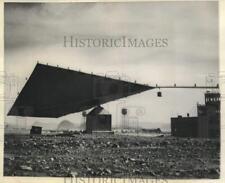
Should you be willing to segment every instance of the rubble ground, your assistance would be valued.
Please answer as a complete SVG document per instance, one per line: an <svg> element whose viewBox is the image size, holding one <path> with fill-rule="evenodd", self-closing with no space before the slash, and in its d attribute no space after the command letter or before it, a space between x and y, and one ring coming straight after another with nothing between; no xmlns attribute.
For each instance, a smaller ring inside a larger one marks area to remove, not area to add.
<svg viewBox="0 0 225 183"><path fill-rule="evenodd" d="M38 136L20 135L5 135L4 152L4 176L42 176L65 177L116 177L121 178L125 177L154 178L219 178L220 172L220 144L219 139L203 139L177 138L168 136L154 137L148 137L117 135L98 135L79 134L71 136L60 136L42 135Z"/></svg>

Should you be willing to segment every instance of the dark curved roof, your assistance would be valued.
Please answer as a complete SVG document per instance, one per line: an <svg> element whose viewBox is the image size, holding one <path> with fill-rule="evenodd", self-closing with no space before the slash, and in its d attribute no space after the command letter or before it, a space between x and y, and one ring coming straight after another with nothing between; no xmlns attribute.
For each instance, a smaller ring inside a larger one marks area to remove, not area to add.
<svg viewBox="0 0 225 183"><path fill-rule="evenodd" d="M78 112L89 109L95 106L121 98L136 94L154 88L149 86L115 79L85 73L41 64L37 64L26 84L20 93L8 114L8 115L38 117L60 117L72 113Z"/></svg>
<svg viewBox="0 0 225 183"><path fill-rule="evenodd" d="M67 120L64 120L60 122L57 128L57 130L71 130L75 129L75 125L71 122Z"/></svg>

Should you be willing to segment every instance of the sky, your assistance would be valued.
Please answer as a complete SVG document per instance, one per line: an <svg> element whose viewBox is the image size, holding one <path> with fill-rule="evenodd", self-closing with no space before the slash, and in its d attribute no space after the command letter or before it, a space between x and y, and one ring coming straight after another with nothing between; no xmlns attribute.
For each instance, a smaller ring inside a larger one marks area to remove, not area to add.
<svg viewBox="0 0 225 183"><path fill-rule="evenodd" d="M8 76L6 87L5 114L9 110L15 100L17 94L22 88L38 61L42 63L77 70L81 70L85 72L111 76L141 83L146 83L150 85L171 85L175 84L180 85L206 85L206 79L209 74L215 76L215 84L219 68L218 45L218 2L158 2L102 3L5 3L5 71ZM188 113L192 116L196 115L197 107L197 102L204 103L204 90L176 89L161 89L163 97L157 97L158 90L152 90L102 105L112 114L113 127L121 125L121 107L127 107L130 112L127 118L133 126L137 125L144 128L160 128L168 130L170 126L170 118ZM77 38L117 38L123 36L130 38L137 38L145 40L151 38L165 38L169 41L167 47L124 47L118 48L114 47L106 48L99 47L93 48L64 47L64 36L73 36ZM9 124L21 126L25 125L30 126L34 123L39 123L46 127L54 129L62 120L68 120L77 125L83 122L81 114L77 113L54 119L42 118L20 118L6 116L5 121Z"/></svg>

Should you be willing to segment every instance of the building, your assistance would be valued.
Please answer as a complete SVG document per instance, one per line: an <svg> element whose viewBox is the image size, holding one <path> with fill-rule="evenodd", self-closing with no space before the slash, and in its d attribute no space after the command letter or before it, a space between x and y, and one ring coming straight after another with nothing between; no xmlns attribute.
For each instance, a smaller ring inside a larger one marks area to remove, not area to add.
<svg viewBox="0 0 225 183"><path fill-rule="evenodd" d="M97 106L91 111L87 114L86 119L86 131L87 133L100 132L111 132L111 114L102 107L101 106Z"/></svg>
<svg viewBox="0 0 225 183"><path fill-rule="evenodd" d="M30 129L30 134L33 135L41 135L42 133L42 127L36 126L32 126L31 131Z"/></svg>
<svg viewBox="0 0 225 183"><path fill-rule="evenodd" d="M173 136L182 137L197 137L198 135L198 130L197 132L198 126L198 117L185 117L179 116L176 118L171 118L171 132Z"/></svg>
<svg viewBox="0 0 225 183"><path fill-rule="evenodd" d="M207 137L211 138L220 137L220 94L218 93L213 93L207 92L205 95L205 105L201 105L199 104L197 105L198 117L198 136L200 137L207 138Z"/></svg>
<svg viewBox="0 0 225 183"><path fill-rule="evenodd" d="M205 104L203 105L197 104L197 112L198 116L194 117L189 117L189 113L186 117L179 116L175 118L171 118L171 132L172 136L181 137L188 137L209 138L216 138L220 137L220 95L219 93L211 92L206 92L205 95Z"/></svg>

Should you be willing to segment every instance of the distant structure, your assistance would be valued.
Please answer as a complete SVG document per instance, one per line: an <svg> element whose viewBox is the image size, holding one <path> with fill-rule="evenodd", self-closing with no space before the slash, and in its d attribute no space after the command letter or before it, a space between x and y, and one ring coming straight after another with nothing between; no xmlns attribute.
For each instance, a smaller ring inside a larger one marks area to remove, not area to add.
<svg viewBox="0 0 225 183"><path fill-rule="evenodd" d="M160 128L152 129L148 129L142 128L141 131L143 133L162 133L162 132Z"/></svg>
<svg viewBox="0 0 225 183"><path fill-rule="evenodd" d="M218 93L213 93L207 92L205 95L205 105L201 105L199 104L197 105L198 115L198 133L199 137L210 137L208 138L215 137L220 137L220 94Z"/></svg>
<svg viewBox="0 0 225 183"><path fill-rule="evenodd" d="M87 114L86 119L86 131L87 133L100 132L111 132L112 127L111 122L111 114L102 107L101 106L97 106L91 111Z"/></svg>
<svg viewBox="0 0 225 183"><path fill-rule="evenodd" d="M71 122L67 120L63 120L62 123L61 121L57 128L58 131L70 131L75 130L75 125Z"/></svg>
<svg viewBox="0 0 225 183"><path fill-rule="evenodd" d="M185 117L179 116L175 118L171 118L171 132L172 136L181 137L187 137L208 138L219 138L220 136L220 94L216 92L206 92L205 95L205 104L203 105L197 104L197 110L198 116L196 117L190 117L189 114Z"/></svg>
<svg viewBox="0 0 225 183"><path fill-rule="evenodd" d="M42 133L42 127L36 126L32 126L31 131L30 129L30 134L33 135L41 135Z"/></svg>
<svg viewBox="0 0 225 183"><path fill-rule="evenodd" d="M181 137L197 137L198 135L198 117L182 117L180 114L179 116L175 118L171 118L171 132L172 136Z"/></svg>
<svg viewBox="0 0 225 183"><path fill-rule="evenodd" d="M121 109L122 119L122 128L124 129L128 129L129 128L129 124L127 119L126 118L128 112L127 108L123 108Z"/></svg>

